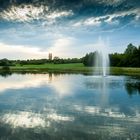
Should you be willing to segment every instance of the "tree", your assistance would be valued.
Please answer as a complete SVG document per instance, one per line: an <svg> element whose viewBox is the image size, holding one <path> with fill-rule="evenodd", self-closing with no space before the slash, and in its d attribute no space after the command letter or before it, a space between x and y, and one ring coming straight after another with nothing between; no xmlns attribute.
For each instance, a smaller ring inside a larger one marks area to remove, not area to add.
<svg viewBox="0 0 140 140"><path fill-rule="evenodd" d="M124 53L125 54L129 55L132 54L136 51L137 51L137 47L135 47L131 42L127 47Z"/></svg>
<svg viewBox="0 0 140 140"><path fill-rule="evenodd" d="M95 62L95 58L96 52L92 52L90 53L85 55L85 58L84 56L82 60L84 65L87 66L94 66Z"/></svg>
<svg viewBox="0 0 140 140"><path fill-rule="evenodd" d="M1 59L0 62L0 66L10 66L11 64L9 60L5 58L3 59Z"/></svg>
<svg viewBox="0 0 140 140"><path fill-rule="evenodd" d="M139 60L138 59L138 54L139 56L137 47L130 43L127 47L124 53L125 61L125 65L129 67L138 67Z"/></svg>

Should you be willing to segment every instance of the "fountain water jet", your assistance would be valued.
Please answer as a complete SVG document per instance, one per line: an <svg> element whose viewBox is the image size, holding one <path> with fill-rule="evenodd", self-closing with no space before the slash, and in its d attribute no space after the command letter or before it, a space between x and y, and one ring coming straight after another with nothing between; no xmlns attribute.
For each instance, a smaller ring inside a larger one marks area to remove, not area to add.
<svg viewBox="0 0 140 140"><path fill-rule="evenodd" d="M97 48L96 47L95 60L95 69L94 74L96 75L100 75L105 76L109 75L109 59L108 48L109 44L107 40L106 42L104 41L100 38L99 37L98 42L96 46Z"/></svg>

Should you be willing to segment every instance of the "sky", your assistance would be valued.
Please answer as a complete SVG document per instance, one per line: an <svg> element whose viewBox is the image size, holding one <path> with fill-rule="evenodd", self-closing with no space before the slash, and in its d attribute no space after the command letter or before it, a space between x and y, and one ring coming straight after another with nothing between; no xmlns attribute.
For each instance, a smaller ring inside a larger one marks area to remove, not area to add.
<svg viewBox="0 0 140 140"><path fill-rule="evenodd" d="M82 57L87 53L95 51L98 46L100 39L104 44L104 50L110 53L116 52L123 53L129 43L133 43L134 45L139 46L140 44L140 0L0 0L0 59L4 58L13 59L33 59L48 58L48 53L52 53L54 57L55 55L61 58L65 58Z"/></svg>

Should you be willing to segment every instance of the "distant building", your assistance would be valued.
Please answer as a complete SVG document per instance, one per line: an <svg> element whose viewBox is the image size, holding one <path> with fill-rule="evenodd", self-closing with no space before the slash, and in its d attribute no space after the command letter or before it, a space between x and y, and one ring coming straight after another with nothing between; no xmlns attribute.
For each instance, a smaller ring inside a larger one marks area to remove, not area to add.
<svg viewBox="0 0 140 140"><path fill-rule="evenodd" d="M52 61L52 53L49 53L48 57L50 61L51 59Z"/></svg>

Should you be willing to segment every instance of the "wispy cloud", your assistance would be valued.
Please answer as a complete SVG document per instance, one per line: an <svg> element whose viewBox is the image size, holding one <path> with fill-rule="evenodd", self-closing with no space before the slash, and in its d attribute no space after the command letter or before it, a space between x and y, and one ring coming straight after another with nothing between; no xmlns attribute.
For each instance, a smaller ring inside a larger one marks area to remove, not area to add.
<svg viewBox="0 0 140 140"><path fill-rule="evenodd" d="M73 12L71 10L67 11L63 10L49 11L49 8L46 6L40 5L39 7L31 5L21 5L19 6L12 6L5 10L0 13L0 17L3 19L7 20L8 21L27 22L30 22L34 20L45 20L52 23L53 22L58 18L69 16L73 14Z"/></svg>
<svg viewBox="0 0 140 140"><path fill-rule="evenodd" d="M98 2L102 4L110 5L113 6L111 5L116 6L124 2L126 0L99 0Z"/></svg>
<svg viewBox="0 0 140 140"><path fill-rule="evenodd" d="M133 40L139 44L140 16L140 5L139 0L85 0L75 1L71 2L70 0L62 1L55 0L51 1L41 1L37 0L33 2L34 1L16 1L13 3L7 2L3 0L3 7L0 2L1 9L0 7L0 56L1 58L6 57L12 59L41 58L45 58L48 56L48 52L52 52L53 56L64 57L82 57L86 53L92 51L96 44L96 41L100 35L104 38L107 36L115 38L113 41L113 47L118 51L118 46L123 51L127 44L121 43L123 42L128 43L129 41L133 42ZM116 40L120 40L120 43L117 43Z"/></svg>
<svg viewBox="0 0 140 140"><path fill-rule="evenodd" d="M135 18L137 21L140 16L140 8L135 8L137 9L133 9L126 11L117 12L113 14L108 14L103 16L93 17L87 18L83 20L77 21L72 25L76 27L81 26L98 26L102 24L100 23L106 22L104 23L113 24L119 24L119 19L117 18L121 18L123 17L132 15L136 17Z"/></svg>
<svg viewBox="0 0 140 140"><path fill-rule="evenodd" d="M95 18L91 17L93 18L87 18L89 19L79 21L73 24L74 27L83 26L98 26L102 23L101 22L99 18Z"/></svg>

